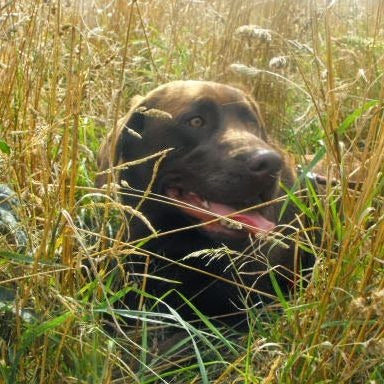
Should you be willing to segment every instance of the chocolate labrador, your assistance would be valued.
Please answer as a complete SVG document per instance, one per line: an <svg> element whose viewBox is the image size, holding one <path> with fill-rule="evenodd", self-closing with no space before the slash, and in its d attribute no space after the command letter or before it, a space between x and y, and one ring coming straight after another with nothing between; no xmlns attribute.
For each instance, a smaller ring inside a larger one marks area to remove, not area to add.
<svg viewBox="0 0 384 384"><path fill-rule="evenodd" d="M244 315L244 309L273 300L277 290L287 293L297 280L302 269L309 269L313 264L313 257L297 249L293 239L297 231L296 210L293 204L284 205L285 195L281 183L288 189L292 187L296 176L294 168L283 152L269 140L258 106L252 98L237 88L213 82L201 81L176 81L160 86L143 97L134 98L130 111L118 129L109 133L99 152L99 167L101 171L95 183L100 187L110 179L121 184L121 200L124 205L140 210L156 231L156 237L152 234L148 222L129 209L129 243L138 245L143 239L140 252L148 252L151 256L145 290L158 297L165 295L164 300L188 319L194 311L185 303L185 297L205 315L221 318L229 322ZM146 273L145 258L127 259L127 269L141 276ZM112 169L115 173L115 179L108 175ZM150 240L144 240L150 234Z"/></svg>

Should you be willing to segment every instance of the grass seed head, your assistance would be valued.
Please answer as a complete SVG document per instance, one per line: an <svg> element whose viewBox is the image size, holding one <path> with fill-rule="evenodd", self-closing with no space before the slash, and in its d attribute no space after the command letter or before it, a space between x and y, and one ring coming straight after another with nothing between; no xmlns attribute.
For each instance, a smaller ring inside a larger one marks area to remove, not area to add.
<svg viewBox="0 0 384 384"><path fill-rule="evenodd" d="M267 29L261 28L255 25L242 25L244 26L240 26L235 32L235 36L236 35L241 38L246 38L253 39L261 41L259 42L270 43L272 40L272 36L271 31Z"/></svg>
<svg viewBox="0 0 384 384"><path fill-rule="evenodd" d="M375 291L371 296L371 302L372 308L378 317L379 317L383 318L384 314L384 289L380 289L382 290Z"/></svg>
<svg viewBox="0 0 384 384"><path fill-rule="evenodd" d="M273 57L269 62L269 68L274 69L282 69L287 67L289 62L288 61L288 57L286 56L275 56L277 57Z"/></svg>
<svg viewBox="0 0 384 384"><path fill-rule="evenodd" d="M139 107L134 111L136 112L149 117L165 121L169 121L173 119L172 115L169 113L158 109L152 108L148 108L144 106L140 107Z"/></svg>
<svg viewBox="0 0 384 384"><path fill-rule="evenodd" d="M231 64L229 68L235 73L238 74L248 77L256 77L261 71L255 68L242 64L234 63L235 64Z"/></svg>

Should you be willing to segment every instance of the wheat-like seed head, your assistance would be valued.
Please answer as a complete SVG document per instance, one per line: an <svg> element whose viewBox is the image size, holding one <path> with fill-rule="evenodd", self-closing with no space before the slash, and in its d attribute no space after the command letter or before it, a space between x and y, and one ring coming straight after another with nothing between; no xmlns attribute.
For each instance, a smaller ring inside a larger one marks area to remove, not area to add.
<svg viewBox="0 0 384 384"><path fill-rule="evenodd" d="M262 42L268 43L272 41L272 36L271 31L267 29L261 28L255 25L242 25L244 26L240 26L235 32L235 36L236 35L241 38L245 38L256 39Z"/></svg>

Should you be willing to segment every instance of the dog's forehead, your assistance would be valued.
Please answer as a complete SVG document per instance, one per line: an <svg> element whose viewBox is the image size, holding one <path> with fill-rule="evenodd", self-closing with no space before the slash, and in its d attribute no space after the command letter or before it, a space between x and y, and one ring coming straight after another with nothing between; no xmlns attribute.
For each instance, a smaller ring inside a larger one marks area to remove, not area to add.
<svg viewBox="0 0 384 384"><path fill-rule="evenodd" d="M146 98L146 101L164 109L171 108L174 106L187 105L201 99L207 99L214 100L217 104L226 105L236 103L246 103L247 99L242 90L226 85L214 82L189 80L187 81L177 81L165 84L157 88L148 94Z"/></svg>

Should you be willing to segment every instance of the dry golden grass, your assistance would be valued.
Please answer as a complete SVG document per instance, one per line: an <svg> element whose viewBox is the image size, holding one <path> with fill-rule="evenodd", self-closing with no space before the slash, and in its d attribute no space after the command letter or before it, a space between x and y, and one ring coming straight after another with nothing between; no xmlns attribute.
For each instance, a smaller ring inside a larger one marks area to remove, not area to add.
<svg viewBox="0 0 384 384"><path fill-rule="evenodd" d="M384 383L384 203L384 136L383 132L384 4L381 0L305 1L276 0L148 1L105 0L71 1L13 0L0 2L0 182L12 186L23 203L17 211L27 235L27 245L19 250L12 236L0 235L0 286L16 293L7 310L0 308L0 383L75 383L149 383L156 382L201 383ZM196 330L197 348L187 347L183 353L152 355L145 349L154 351L147 327L140 324L135 333L120 332L113 338L101 328L101 315L92 309L109 310L114 299L125 293L116 291L115 284L99 260L116 257L131 252L123 240L124 222L123 208L106 197L95 198L93 182L96 169L95 154L103 136L128 109L130 98L170 79L210 79L237 85L250 91L260 103L269 129L303 164L310 154L322 158L322 169L327 178L340 180L336 187L328 183L323 199L313 202L322 213L323 223L321 246L315 250L318 260L312 282L306 290L282 305L282 312L257 315L248 338L233 335L230 330L210 330L210 337ZM81 270L81 260L88 260L89 269L99 268L96 280L89 284ZM32 311L37 319L28 323L24 310ZM97 216L97 204L107 211ZM348 188L352 179L358 187Z"/></svg>

